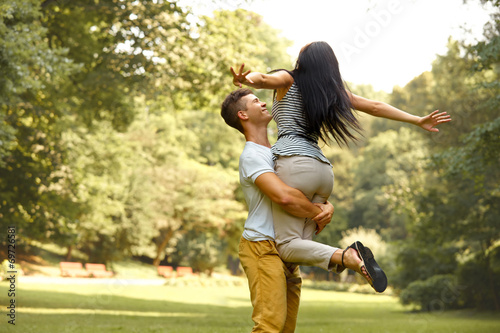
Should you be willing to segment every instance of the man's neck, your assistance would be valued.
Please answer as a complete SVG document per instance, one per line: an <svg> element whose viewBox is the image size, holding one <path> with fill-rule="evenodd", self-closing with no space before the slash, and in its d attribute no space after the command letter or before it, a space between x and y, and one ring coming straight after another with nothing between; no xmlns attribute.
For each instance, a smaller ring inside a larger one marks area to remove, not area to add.
<svg viewBox="0 0 500 333"><path fill-rule="evenodd" d="M265 146L270 148L271 146L267 134L267 127L263 128L255 129L253 129L248 130L247 128L245 131L245 135L246 141L248 141L261 145Z"/></svg>

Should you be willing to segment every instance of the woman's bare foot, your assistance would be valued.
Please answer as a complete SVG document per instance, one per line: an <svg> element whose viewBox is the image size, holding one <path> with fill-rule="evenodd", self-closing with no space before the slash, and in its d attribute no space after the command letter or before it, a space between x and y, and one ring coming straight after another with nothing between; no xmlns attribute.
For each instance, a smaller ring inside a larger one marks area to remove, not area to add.
<svg viewBox="0 0 500 333"><path fill-rule="evenodd" d="M361 265L362 261L358 253L355 249L348 247L343 253L343 265L347 268L351 269L363 276L367 281L371 283L373 281L372 280L367 271L364 265Z"/></svg>
<svg viewBox="0 0 500 333"><path fill-rule="evenodd" d="M382 293L387 287L387 279L386 275L375 260L372 252L369 248L364 246L361 242L357 241L343 251L339 249L335 251L330 260L330 267L336 266L336 272L338 273L342 272L345 268L351 269L363 276L373 288L376 291Z"/></svg>
<svg viewBox="0 0 500 333"><path fill-rule="evenodd" d="M350 247L343 251L340 249L335 252L332 256L331 261L331 265L337 264L336 272L340 273L347 268L351 269L363 276L371 285L372 281L365 267L361 264L362 260L357 251L354 248Z"/></svg>

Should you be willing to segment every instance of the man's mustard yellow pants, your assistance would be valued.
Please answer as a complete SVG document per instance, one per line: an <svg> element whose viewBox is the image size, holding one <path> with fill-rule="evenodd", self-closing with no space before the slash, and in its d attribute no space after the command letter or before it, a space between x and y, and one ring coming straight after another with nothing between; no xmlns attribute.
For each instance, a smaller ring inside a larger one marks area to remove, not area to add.
<svg viewBox="0 0 500 333"><path fill-rule="evenodd" d="M252 332L279 333L291 333L295 331L300 299L301 286L302 282L298 265L284 263L280 258L274 241L260 241L254 242L246 240L242 236L239 246L239 255L240 261L247 276L249 285L251 300L253 308L252 319L255 323Z"/></svg>

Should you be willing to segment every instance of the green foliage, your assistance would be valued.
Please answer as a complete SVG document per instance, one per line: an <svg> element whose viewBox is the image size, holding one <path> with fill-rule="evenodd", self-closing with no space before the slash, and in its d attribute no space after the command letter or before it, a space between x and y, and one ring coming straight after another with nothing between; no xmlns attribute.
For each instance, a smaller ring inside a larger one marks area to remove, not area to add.
<svg viewBox="0 0 500 333"><path fill-rule="evenodd" d="M257 14L244 10L216 10L212 15L195 18L184 2L99 0L71 1L16 0L0 4L0 227L16 224L20 245L34 241L53 242L69 251L78 250L90 260L107 262L130 256L145 256L155 261L189 265L201 272L209 272L223 264L226 257L236 255L246 210L237 182L237 162L245 139L225 125L218 115L221 101L233 88L228 67L245 63L250 70L265 72L277 68L290 68L292 62L285 49L291 44ZM498 265L500 175L498 167L500 152L499 36L498 1L483 0L494 6L492 20L485 27L485 40L470 45L450 40L446 54L438 56L430 72L425 72L404 87L396 87L390 97L369 87L352 85L353 94L387 102L413 114L423 115L437 109L451 113L454 121L441 127L441 132L424 135L408 125L362 116L366 139L351 149L324 146L325 155L334 163L335 189L329 200L335 205L334 220L315 240L342 247L342 231L358 227L375 230L377 234L355 234L373 249L392 282L411 301L433 310L432 300L442 301L431 284L454 286L456 281L441 275L454 274L458 279L461 296L449 304L499 309ZM258 92L262 100L271 102L271 92ZM211 4L229 3L225 0L213 0Z"/></svg>
<svg viewBox="0 0 500 333"><path fill-rule="evenodd" d="M95 125L91 133L82 128L66 135L67 146L71 147L70 160L74 181L79 184L76 200L85 208L80 217L75 229L79 246L93 260L115 260L127 255L144 255L161 260L166 252L172 254L184 238L196 243L189 235L213 232L216 240L222 237L224 230L234 223L241 223L243 207L233 199L237 178L236 173L221 168L218 159L213 167L194 160L201 153L200 144L205 138L187 125L198 117L207 118L212 117L203 112L184 112L177 115L168 114L139 116L126 133L118 133L112 130L110 124ZM222 151L223 142L218 144L211 143L215 151ZM221 128L220 136L231 130L228 126ZM187 260L195 255L189 253ZM205 269L196 264L196 268Z"/></svg>
<svg viewBox="0 0 500 333"><path fill-rule="evenodd" d="M471 259L463 263L460 267L457 274L462 291L464 302L472 307L480 309L492 309L498 307L500 300L500 247L498 245L492 246L485 254L479 253L475 254ZM485 272L479 275L478 272Z"/></svg>
<svg viewBox="0 0 500 333"><path fill-rule="evenodd" d="M178 114L177 119L179 126L187 130L191 137L187 139L192 147L191 149L185 149L188 158L195 160L203 164L211 166L217 165L232 170L237 170L239 157L244 146L245 138L240 132L229 128L222 119L219 113L196 111L188 111Z"/></svg>
<svg viewBox="0 0 500 333"><path fill-rule="evenodd" d="M224 262L224 258L223 243L217 234L217 230L210 232L205 231L199 232L192 230L191 232L187 233L177 245L174 252L171 256L171 260L176 263L183 264L191 267L196 271L206 273L210 276L215 268L221 266Z"/></svg>
<svg viewBox="0 0 500 333"><path fill-rule="evenodd" d="M454 235L461 235L460 239L467 240L468 245L478 242L484 246L489 246L500 238L500 223L498 219L500 211L500 172L498 168L498 157L500 153L500 117L493 121L479 126L465 137L460 148L451 148L436 157L437 164L441 167L450 187L459 190L459 192L454 191L449 195L451 200L448 204L457 212L462 212L458 217L458 223L453 225Z"/></svg>
<svg viewBox="0 0 500 333"><path fill-rule="evenodd" d="M72 109L86 125L90 125L96 120L110 120L115 129L124 130L134 118L134 97L141 93L151 96L158 92L148 88L161 85L165 88L160 92L168 95L184 84L181 74L184 69L181 59L193 50L182 47L183 44L190 45L190 27L186 19L187 13L174 2L166 1L129 1L111 0L87 1L46 1L43 6L44 22L48 30L48 38L52 46L68 48L68 56L77 63L82 64L82 70L71 77L71 84L64 86L66 96L71 96L70 103Z"/></svg>
<svg viewBox="0 0 500 333"><path fill-rule="evenodd" d="M500 7L497 0L481 0L482 4L490 3L495 7L495 11L491 15L491 21L487 22L484 28L484 34L486 38L484 41L480 41L475 44L470 46L470 51L479 58L473 67L478 70L487 70L496 67L497 69L500 62Z"/></svg>
<svg viewBox="0 0 500 333"><path fill-rule="evenodd" d="M78 186L75 191L75 201L82 206L81 212L74 224L73 232L74 238L63 237L59 242L67 246L71 244L81 244L80 248L89 256L89 260L100 261L116 260L124 255L137 254L136 248L147 246L149 241L154 235L148 207L151 197L149 188L152 184L145 174L139 171L146 169L147 160L135 158L143 153L138 145L124 135L114 131L109 123L103 122L95 126L90 134L86 128L75 129L65 134L64 141L70 149L68 160L71 172L69 181L77 183Z"/></svg>
<svg viewBox="0 0 500 333"><path fill-rule="evenodd" d="M1 141L0 148L0 168L5 167L7 163L6 158L11 154L11 150L16 146L15 137L15 129L11 126L5 121L6 116L2 109L0 112L0 143Z"/></svg>
<svg viewBox="0 0 500 333"><path fill-rule="evenodd" d="M415 172L420 172L425 164L427 149L422 139L412 130L401 128L398 132L392 131L386 131L369 140L367 146L361 150L355 176L353 209L350 217L349 226L353 227L362 226L377 230L386 240L400 239L405 237L405 227L408 218L399 211L394 211L390 205L387 192L389 188L394 192L412 192L411 183L409 175Z"/></svg>
<svg viewBox="0 0 500 333"><path fill-rule="evenodd" d="M500 117L490 122L481 125L464 137L459 148L451 148L436 157L437 164L442 171L443 179L447 180L446 185L448 192L446 202L438 201L424 208L427 211L433 211L433 217L421 226L419 240L429 236L427 230L432 230L440 235L437 241L455 242L460 250L463 263L458 271L461 281L467 288L476 286L473 293L465 291L466 304L476 307L496 308L500 305L499 298L499 285L494 281L498 280L498 274L490 263L495 257L491 255L496 252L491 250L500 237L499 229L500 225L498 218L500 211L500 176L498 168L498 158L500 151ZM450 217L454 218L450 224Z"/></svg>
<svg viewBox="0 0 500 333"><path fill-rule="evenodd" d="M497 32L489 24L486 28L486 41L470 46L450 41L447 55L437 57L431 72L414 80L413 82L427 80L434 83L428 85L428 93L420 94L425 101L433 103L442 110L450 110L454 121L438 134L429 136L429 150L435 153L432 159L420 172L411 175L413 192L398 192L390 188L389 194L395 208L404 212L410 217L407 229L410 237L402 244L398 256L399 270L395 276L395 285L403 290L401 298L420 304L424 309L432 309L432 300L443 301L430 291L431 283L439 283L438 274L454 274L458 279L456 301L462 306L493 309L500 309L498 279L496 251L500 227L498 216L500 212L498 157L500 153L499 138L498 67L497 54L489 53L498 43ZM409 108L422 102L411 102L411 84L400 91L399 96L408 96L399 100ZM430 295L426 298L418 298L420 293ZM482 56L477 50L485 51Z"/></svg>
<svg viewBox="0 0 500 333"><path fill-rule="evenodd" d="M500 188L500 171L498 167L498 156L500 156L500 117L488 122L480 125L465 136L461 142L460 148L451 148L436 156L436 162L443 168L446 175L451 178L461 177L474 182L474 192L479 195L489 195L498 196Z"/></svg>
<svg viewBox="0 0 500 333"><path fill-rule="evenodd" d="M494 119L499 116L498 107L491 106L491 100L497 99L498 91L491 87L486 87L482 84L495 79L499 75L491 71L478 72L471 70L475 63L473 60L463 56L464 47L457 42L450 41L448 47L448 54L438 57L434 63L432 72L435 82L435 89L433 89L433 99L436 106L440 110L452 112L454 117L453 122L453 126L447 126L445 130L430 138L435 142L448 145L459 146L460 144L459 138L464 134L473 130L474 126Z"/></svg>
<svg viewBox="0 0 500 333"><path fill-rule="evenodd" d="M425 280L420 280L412 282L401 294L400 297L401 302L406 305L411 304L418 305L422 311L442 311L452 309L456 309L462 306L460 299L461 287L458 283L456 276L450 275L435 275Z"/></svg>
<svg viewBox="0 0 500 333"><path fill-rule="evenodd" d="M346 248L352 244L356 241L361 241L364 245L369 247L373 253L377 255L377 259L386 255L387 251L387 243L383 241L381 237L375 230L371 229L366 229L362 227L358 227L360 228L350 229L342 233L342 238L339 244L342 248Z"/></svg>
<svg viewBox="0 0 500 333"><path fill-rule="evenodd" d="M236 133L232 133L215 114L200 112L173 114L176 109L200 105L207 109L218 108L222 94L217 87L206 86L220 95L198 99L199 91L193 80L207 72L201 61L205 55L199 50L218 48L195 36L195 26L187 21L188 11L173 2L67 1L19 1L1 5L0 40L1 74L0 155L0 213L2 224L18 225L20 241L34 239L57 242L61 246L83 250L92 261L115 260L125 255L147 255L158 258L166 246L175 247L175 242L159 247L153 240L181 239L183 234L195 229L214 228L218 237L239 231L233 224L242 222L242 205L235 200L235 169L240 148L233 143L244 140ZM267 60L278 59L287 53L276 48L281 44L276 37L276 45L268 45ZM255 30L258 36L273 37L263 25ZM219 70L227 71L227 65L220 63ZM243 18L228 14L227 20ZM136 110L146 110L145 118ZM225 75L211 72L208 77ZM185 96L196 103L186 103Z"/></svg>
<svg viewBox="0 0 500 333"><path fill-rule="evenodd" d="M278 31L265 23L260 15L242 9L238 9L234 11L224 10L214 12L212 17L202 17L203 21L198 31L199 36L197 41L199 48L198 53L204 56L200 59L193 59L199 63L191 65L199 69L193 71L192 81L197 88L196 93L191 96L191 109L220 110L220 103L229 92L235 88L232 84L232 80L229 70L229 66L237 66L244 62L247 68L253 71L266 72L278 68L290 68L291 60L286 52L286 48L291 45L290 41L278 35ZM271 102L271 92L259 91L258 94L261 100Z"/></svg>
<svg viewBox="0 0 500 333"><path fill-rule="evenodd" d="M52 47L47 40L47 29L43 27L39 10L39 1L13 1L0 5L0 137L1 142L0 147L0 226L17 225L21 241L44 238L49 233L60 226L64 228L75 215L77 208L71 205L71 196L66 189L58 188L59 176L65 172L64 161L65 157L64 150L59 141L62 130L59 121L64 112L65 98L61 97L59 89L71 73L79 69L67 56L67 50L61 47Z"/></svg>
<svg viewBox="0 0 500 333"><path fill-rule="evenodd" d="M396 264L398 269L391 277L392 284L397 288L405 290L414 281L424 281L436 275L441 275L448 274L455 271L458 267L457 256L457 248L453 245L438 245L432 246L425 242L412 242L408 240L399 242L393 247L397 255L396 260Z"/></svg>
<svg viewBox="0 0 500 333"><path fill-rule="evenodd" d="M39 99L46 100L47 91L61 79L65 77L74 66L71 65L71 60L67 58L67 50L63 48L53 47L46 41L47 30L40 22L42 15L39 9L40 1L36 0L17 1L3 2L0 6L0 64L0 105L13 106L29 97L33 98L38 95Z"/></svg>

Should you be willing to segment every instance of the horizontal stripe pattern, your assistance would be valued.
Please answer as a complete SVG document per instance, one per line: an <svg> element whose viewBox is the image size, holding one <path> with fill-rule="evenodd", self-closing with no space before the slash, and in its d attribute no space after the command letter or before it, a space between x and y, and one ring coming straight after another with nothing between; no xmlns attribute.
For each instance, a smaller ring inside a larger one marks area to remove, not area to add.
<svg viewBox="0 0 500 333"><path fill-rule="evenodd" d="M318 136L309 133L305 130L306 126L306 120L304 116L304 111L302 97L295 82L294 82L284 97L280 100L274 100L272 111L272 115L278 127L278 139L272 148L272 152L275 157L280 156L291 156L298 155L312 157L330 165L330 162L324 155L318 145Z"/></svg>

